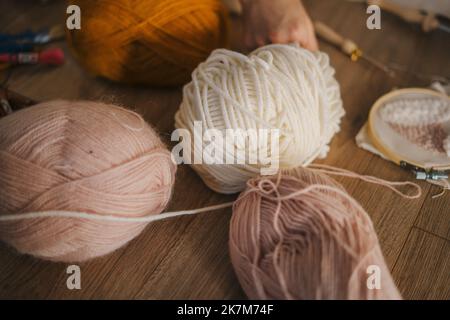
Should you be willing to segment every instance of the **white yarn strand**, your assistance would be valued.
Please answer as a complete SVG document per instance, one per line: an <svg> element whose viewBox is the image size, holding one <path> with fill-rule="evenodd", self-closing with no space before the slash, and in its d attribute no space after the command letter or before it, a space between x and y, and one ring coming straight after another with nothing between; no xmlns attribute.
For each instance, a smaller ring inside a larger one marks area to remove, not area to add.
<svg viewBox="0 0 450 320"><path fill-rule="evenodd" d="M136 217L113 215L105 215L81 212L69 211L61 211L57 210L53 211L33 212L26 213L12 214L0 216L0 222L14 221L30 219L47 218L51 217L84 219L102 221L136 223L148 223L180 216L189 215L194 215L209 211L214 211L230 207L232 206L234 202L228 202L222 204L210 206L203 208L196 209L162 213L163 214L149 215L140 217Z"/></svg>

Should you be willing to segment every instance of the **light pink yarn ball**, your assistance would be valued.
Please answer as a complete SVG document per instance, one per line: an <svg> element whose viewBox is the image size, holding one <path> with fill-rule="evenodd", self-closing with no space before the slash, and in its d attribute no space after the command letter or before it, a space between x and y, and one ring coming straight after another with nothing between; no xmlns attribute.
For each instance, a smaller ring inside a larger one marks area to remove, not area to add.
<svg viewBox="0 0 450 320"><path fill-rule="evenodd" d="M232 263L242 287L250 299L401 299L384 259L370 218L363 208L336 182L332 178L308 169L299 169L277 176L261 177L250 180L246 189L235 203L230 228L230 239L229 246ZM377 289L367 287L369 272L373 272L372 266L378 268L381 287Z"/></svg>
<svg viewBox="0 0 450 320"><path fill-rule="evenodd" d="M128 217L137 217L158 214L164 209L170 198L175 177L176 167L171 160L171 156L155 132L138 114L116 106L90 102L53 101L40 104L14 113L0 120L0 215L52 211L56 210ZM147 223L107 221L62 217L39 218L0 222L0 239L24 253L48 260L68 262L78 262L107 254L119 248L138 235L145 227Z"/></svg>

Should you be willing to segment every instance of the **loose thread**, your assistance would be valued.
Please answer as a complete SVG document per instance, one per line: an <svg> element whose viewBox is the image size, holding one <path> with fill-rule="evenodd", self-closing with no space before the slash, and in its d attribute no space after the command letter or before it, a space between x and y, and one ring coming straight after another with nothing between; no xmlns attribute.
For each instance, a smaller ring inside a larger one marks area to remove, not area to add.
<svg viewBox="0 0 450 320"><path fill-rule="evenodd" d="M447 190L450 190L450 184L448 180L446 179L442 179L437 181L433 180L427 180L429 183L437 186L441 188L442 189L440 193L436 194L433 195L432 198L433 199L439 198L445 194Z"/></svg>
<svg viewBox="0 0 450 320"><path fill-rule="evenodd" d="M115 107L135 118L140 121L140 127L134 127L125 123L117 116L115 112L112 112L113 117L117 120L118 123L127 129L128 129L135 132L139 132L143 130L147 124L146 123L142 116L136 112L133 111L119 106L113 106Z"/></svg>
<svg viewBox="0 0 450 320"><path fill-rule="evenodd" d="M192 215L208 211L215 211L232 206L234 202L229 202L221 204L195 209L170 212L154 215L149 215L141 217L131 217L108 215L93 214L81 212L63 211L53 211L33 212L20 214L16 214L0 216L0 221L14 221L28 219L55 217L64 218L73 218L95 220L115 222L142 223L146 223L153 222L178 216L188 215Z"/></svg>
<svg viewBox="0 0 450 320"><path fill-rule="evenodd" d="M395 193L407 199L416 199L421 197L422 193L422 189L418 184L408 181L390 181L372 176L365 175L361 175L357 173L344 169L322 164L311 164L308 168L316 172L325 173L331 175L347 177L352 178L356 178L366 182L383 186L390 189ZM395 187L408 186L415 188L417 191L417 193L411 195L401 191Z"/></svg>
<svg viewBox="0 0 450 320"><path fill-rule="evenodd" d="M0 216L0 221L13 221L29 219L55 217L66 218L73 218L95 220L115 222L142 223L147 223L185 215L193 215L209 211L214 211L234 206L234 202L226 202L226 203L195 209L170 212L155 215L151 215L140 217L131 217L106 215L67 211L52 211L34 212L19 214L6 215ZM376 184L387 187L395 193L407 199L415 199L420 198L422 194L422 190L420 186L414 183L406 181L405 182L389 181L371 176L361 175L347 170L326 165L313 164L308 167L311 171L325 173L331 175L342 176L352 178L356 178L369 183ZM275 201L282 201L291 199L296 196L310 192L317 189L332 191L337 193L344 197L355 206L361 207L355 200L337 188L314 184L285 196L280 196L274 197L269 195L278 188L276 184L269 180L264 179L259 182L257 190L265 197ZM395 188L397 186L411 186L417 189L417 193L412 195L407 194ZM444 188L443 193L433 196L433 198L440 196L450 187L450 185ZM268 190L264 189L264 184L268 184L272 188Z"/></svg>

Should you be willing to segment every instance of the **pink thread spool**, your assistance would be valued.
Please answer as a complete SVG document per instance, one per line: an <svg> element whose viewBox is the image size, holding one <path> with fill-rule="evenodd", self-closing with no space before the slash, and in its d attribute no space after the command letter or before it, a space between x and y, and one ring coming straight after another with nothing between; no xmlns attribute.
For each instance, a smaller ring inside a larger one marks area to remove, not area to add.
<svg viewBox="0 0 450 320"><path fill-rule="evenodd" d="M58 66L64 64L64 52L59 48L51 48L53 49L48 49L41 52L27 52L15 54L0 54L0 63L21 64L41 64Z"/></svg>

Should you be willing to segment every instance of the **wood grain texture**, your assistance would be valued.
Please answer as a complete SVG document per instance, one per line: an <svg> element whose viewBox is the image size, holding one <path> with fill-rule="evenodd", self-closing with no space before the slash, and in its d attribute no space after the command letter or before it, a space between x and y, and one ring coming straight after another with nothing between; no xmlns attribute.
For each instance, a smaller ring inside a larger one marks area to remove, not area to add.
<svg viewBox="0 0 450 320"><path fill-rule="evenodd" d="M228 231L231 209L154 223L128 245L108 256L81 264L82 276L82 290L72 292L66 288L66 264L51 263L18 254L4 244L0 244L0 298L63 298L86 299L93 298L182 299L228 299L245 297L234 274L228 255ZM448 194L435 201L429 197L437 190L422 182L424 194L421 199L410 201L402 199L384 188L349 179L338 179L363 206L372 218L386 259L405 298L437 298L450 299L448 277L449 266L450 198ZM66 46L62 44L67 56L67 62L62 68L32 67L15 68L8 85L16 91L40 101L59 98L99 100L123 105L142 114L170 146L168 135L174 128L174 115L181 100L181 88L166 90L124 86L95 78L85 72L71 56ZM313 17L327 23L337 31L354 40L372 55L385 62L389 61L399 63L416 72L450 75L450 36L441 32L426 34L394 17L386 14L382 15L382 30L368 31L365 26L367 17L364 5L336 0L309 0L304 2ZM410 175L394 165L358 148L353 139L365 121L371 106L378 97L396 87L426 86L430 83L407 74L392 79L366 63L354 63L330 46L321 42L321 49L330 55L331 63L336 69L347 114L343 122L342 130L332 142L331 151L324 163L393 180L411 179ZM65 1L51 1L43 7L38 1L26 0L22 1L4 0L0 2L0 31L5 32L18 31L32 27L39 28L63 22L65 15ZM190 209L232 200L236 197L220 195L209 190L189 166L179 166L174 196L167 210Z"/></svg>
<svg viewBox="0 0 450 320"><path fill-rule="evenodd" d="M422 209L421 213L416 220L415 225L416 226L431 233L450 240L450 209L447 194L447 196L437 198L437 199L428 198L425 202ZM438 187L434 187L431 192L437 194L441 192L441 191Z"/></svg>
<svg viewBox="0 0 450 320"><path fill-rule="evenodd" d="M448 299L450 295L450 242L446 239L431 235L424 231L413 227L408 238L405 246L393 270L393 275L397 282L399 289L403 294L405 299Z"/></svg>

